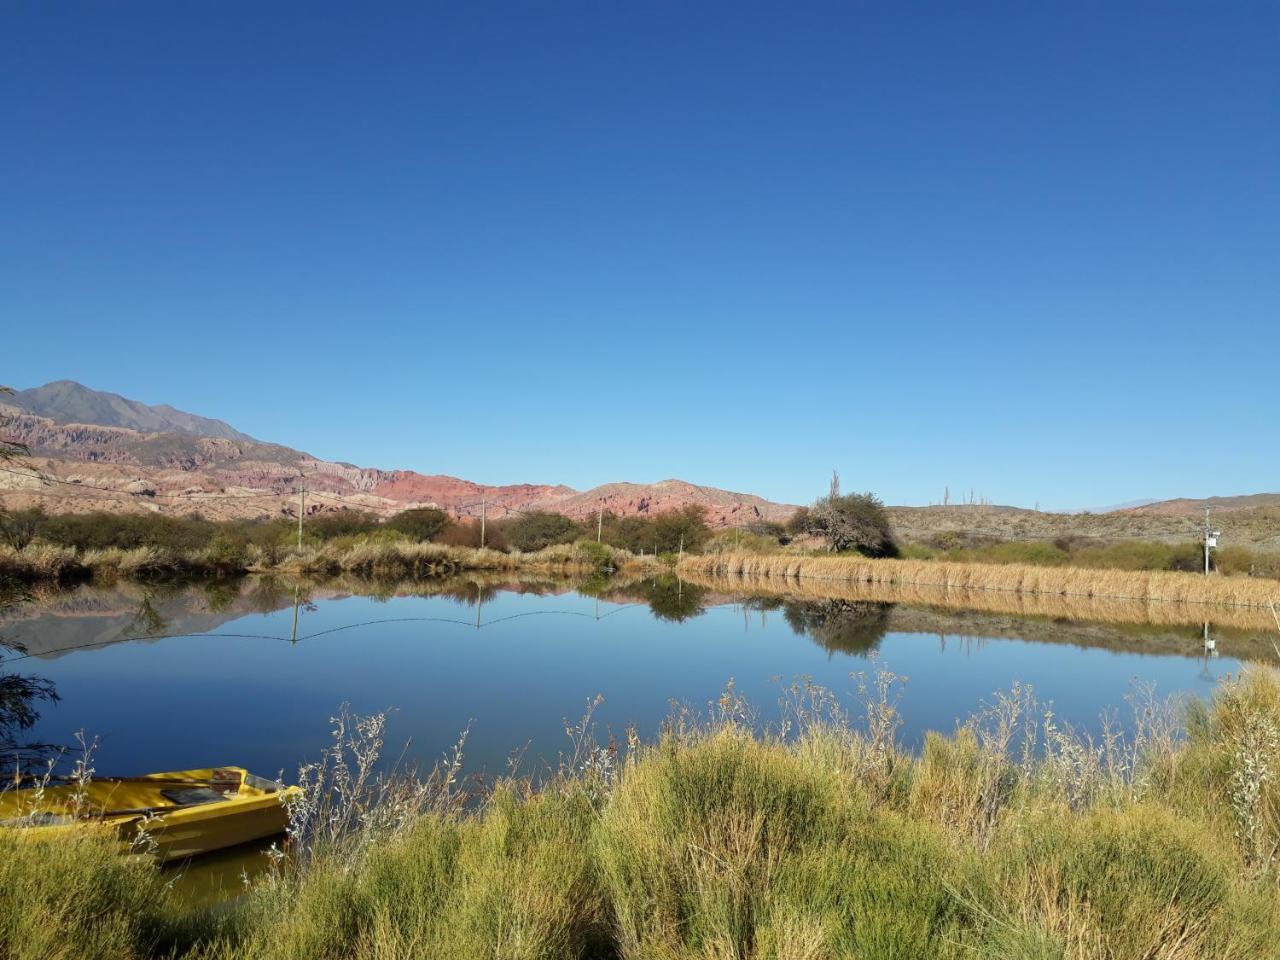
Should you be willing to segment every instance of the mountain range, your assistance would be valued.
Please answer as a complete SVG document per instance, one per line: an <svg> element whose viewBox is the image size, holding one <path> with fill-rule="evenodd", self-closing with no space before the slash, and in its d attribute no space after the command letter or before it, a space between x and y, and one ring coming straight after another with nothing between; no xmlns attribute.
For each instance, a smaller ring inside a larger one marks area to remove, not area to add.
<svg viewBox="0 0 1280 960"><path fill-rule="evenodd" d="M757 520L785 521L797 507L752 495L670 479L654 483L613 482L586 491L550 484L487 485L447 475L427 475L407 470L368 468L322 459L280 444L262 442L218 420L91 389L72 380L61 380L0 397L5 437L26 444L32 456L28 462L51 480L38 481L26 470L0 473L0 504L11 507L40 503L50 510L129 509L182 513L195 509L212 518L296 514L298 490L307 489L307 513L350 507L386 514L417 506L436 506L458 517L502 517L529 510L553 510L582 520L604 510L623 516L656 514L696 504L704 507L712 526L737 526ZM1182 536L1188 521L1209 506L1217 513L1254 512L1280 506L1280 493L1243 496L1132 502L1092 516L1120 532L1141 524L1155 536ZM1056 530L1064 524L1036 511L990 505L890 508L896 526L925 535L930 530L992 528L993 535L1015 525Z"/></svg>
<svg viewBox="0 0 1280 960"><path fill-rule="evenodd" d="M42 482L22 470L0 474L0 498L7 507L41 503L49 510L140 509L179 513L194 510L215 518L294 513L298 490L306 488L308 514L348 506L387 514L416 506L436 506L458 517L500 517L541 508L584 519L603 509L622 516L655 514L695 504L704 506L712 526L733 526L757 520L784 521L796 508L751 495L670 479L655 483L610 483L587 491L547 484L486 485L446 475L426 475L406 470L368 468L317 458L299 450L257 440L222 421L187 413L166 405L152 406L65 379L0 397L5 438L24 444L32 454L29 463L51 480Z"/></svg>

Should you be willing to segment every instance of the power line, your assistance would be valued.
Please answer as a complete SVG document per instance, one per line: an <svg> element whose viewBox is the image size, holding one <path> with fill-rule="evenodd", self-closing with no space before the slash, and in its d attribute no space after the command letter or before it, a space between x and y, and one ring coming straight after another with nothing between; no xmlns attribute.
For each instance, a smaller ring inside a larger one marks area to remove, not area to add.
<svg viewBox="0 0 1280 960"><path fill-rule="evenodd" d="M621 604L603 615L563 609L526 611L497 618L482 623L454 618L440 617L418 617L384 618L343 625L300 636L289 636L231 632L162 634L148 634L105 640L0 658L0 662L11 663L80 650L96 649L132 642L203 637L207 638L268 640L286 642L301 642L364 627L402 623L437 623L459 625L474 629L481 629L524 618L543 615L572 616L599 622L625 610L647 606L641 603Z"/></svg>

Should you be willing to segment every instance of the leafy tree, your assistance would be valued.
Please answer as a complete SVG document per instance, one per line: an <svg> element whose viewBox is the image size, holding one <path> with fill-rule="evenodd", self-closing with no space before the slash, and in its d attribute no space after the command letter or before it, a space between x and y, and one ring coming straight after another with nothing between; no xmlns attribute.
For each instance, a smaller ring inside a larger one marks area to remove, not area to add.
<svg viewBox="0 0 1280 960"><path fill-rule="evenodd" d="M582 533L582 529L571 519L561 514L543 511L531 511L501 523L502 532L511 547L526 552L536 551L552 545L574 542Z"/></svg>
<svg viewBox="0 0 1280 960"><path fill-rule="evenodd" d="M833 475L830 494L816 501L809 510L806 522L807 532L821 535L827 542L828 548L837 552L852 550L870 557L886 557L897 556L899 552L892 527L882 502L871 493L841 495L838 475Z"/></svg>
<svg viewBox="0 0 1280 960"><path fill-rule="evenodd" d="M404 511L386 521L385 526L402 533L417 541L430 541L439 535L450 523L448 516L441 510L434 508L417 508Z"/></svg>
<svg viewBox="0 0 1280 960"><path fill-rule="evenodd" d="M792 515L785 524L786 531L793 535L802 535L810 533L812 521L809 508L800 506Z"/></svg>
<svg viewBox="0 0 1280 960"><path fill-rule="evenodd" d="M706 509L699 505L692 505L682 509L661 514L652 519L654 536L659 552L675 552L681 548L686 552L696 552L702 548L712 535L706 520Z"/></svg>

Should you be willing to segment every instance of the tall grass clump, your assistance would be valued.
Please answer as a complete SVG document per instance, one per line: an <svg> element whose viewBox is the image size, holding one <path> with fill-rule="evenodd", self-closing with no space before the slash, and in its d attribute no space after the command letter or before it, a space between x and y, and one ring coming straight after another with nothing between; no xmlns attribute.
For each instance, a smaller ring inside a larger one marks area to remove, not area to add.
<svg viewBox="0 0 1280 960"><path fill-rule="evenodd" d="M21 581L59 580L82 575L88 571L74 548L45 544L29 544L21 548L0 544L0 576Z"/></svg>
<svg viewBox="0 0 1280 960"><path fill-rule="evenodd" d="M962 868L933 827L870 808L856 785L777 743L762 742L741 728L725 727L691 743L669 736L633 762L600 819L596 843L622 956L921 957L954 956L960 913L945 884L961 882Z"/></svg>
<svg viewBox="0 0 1280 960"><path fill-rule="evenodd" d="M96 960L127 960L158 955L167 941L167 927L175 911L165 880L151 863L138 856L122 855L121 845L113 834L99 831L68 831L48 836L0 828L0 955L10 960L49 960L53 958Z"/></svg>

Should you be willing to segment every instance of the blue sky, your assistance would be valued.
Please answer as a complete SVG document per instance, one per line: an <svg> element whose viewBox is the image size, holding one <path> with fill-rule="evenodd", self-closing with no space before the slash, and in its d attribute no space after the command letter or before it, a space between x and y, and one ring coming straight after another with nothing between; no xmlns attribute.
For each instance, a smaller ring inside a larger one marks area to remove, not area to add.
<svg viewBox="0 0 1280 960"><path fill-rule="evenodd" d="M830 471L895 503L925 503L971 489L995 501L1058 508L1280 489L1280 70L1280 7L1270 3L1038 4L218 4L6 4L0 86L0 307L6 343L0 379L21 387L65 377L152 403L168 402L321 456L499 483L687 479L796 502L824 493Z"/></svg>

